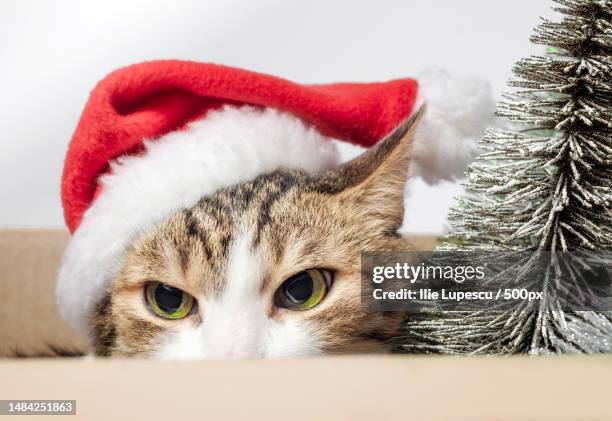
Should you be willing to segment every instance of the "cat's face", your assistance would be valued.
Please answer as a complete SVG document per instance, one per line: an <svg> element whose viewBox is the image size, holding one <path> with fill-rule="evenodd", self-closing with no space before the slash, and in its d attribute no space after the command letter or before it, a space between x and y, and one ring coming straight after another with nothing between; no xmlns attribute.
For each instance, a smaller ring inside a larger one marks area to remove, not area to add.
<svg viewBox="0 0 612 421"><path fill-rule="evenodd" d="M98 309L94 320L96 354L171 358L268 357L338 353L388 351L401 321L401 313L367 313L361 305L360 252L366 250L406 250L409 244L396 233L403 219L403 193L409 158L409 139L416 123L414 118L401 126L385 140L356 159L322 175L314 176L297 171L280 170L203 198L194 206L176 214L136 240L128 251L121 270Z"/></svg>

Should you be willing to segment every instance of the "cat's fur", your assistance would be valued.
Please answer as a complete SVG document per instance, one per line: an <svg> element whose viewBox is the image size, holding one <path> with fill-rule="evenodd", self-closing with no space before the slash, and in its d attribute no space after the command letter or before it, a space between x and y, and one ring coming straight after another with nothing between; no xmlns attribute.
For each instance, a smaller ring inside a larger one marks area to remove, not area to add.
<svg viewBox="0 0 612 421"><path fill-rule="evenodd" d="M360 252L366 250L407 250L410 244L396 232L403 220L403 197L410 156L410 140L421 114L422 109L376 146L355 159L323 174L313 176L301 171L280 169L245 183L226 188L203 198L194 206L176 214L135 240L127 253L121 270L98 307L92 323L95 331L95 353L102 356L150 356L166 358L265 357L334 353L388 351L403 316L398 313L367 313L361 305L360 274ZM277 288L293 274L311 268L324 268L333 272L334 280L328 294L320 304L307 311L292 311L275 306L273 297ZM148 281L158 281L184 290L198 301L197 311L183 320L166 320L153 315L147 307L142 290Z"/></svg>

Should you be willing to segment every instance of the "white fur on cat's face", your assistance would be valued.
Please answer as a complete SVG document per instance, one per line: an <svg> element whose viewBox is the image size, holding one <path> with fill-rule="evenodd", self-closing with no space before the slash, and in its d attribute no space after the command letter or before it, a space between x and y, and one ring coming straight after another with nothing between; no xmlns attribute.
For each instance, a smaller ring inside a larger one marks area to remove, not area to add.
<svg viewBox="0 0 612 421"><path fill-rule="evenodd" d="M321 353L320 342L314 329L309 328L308 323L300 323L293 320L277 321L269 318L266 312L266 299L260 293L262 277L262 257L251 246L253 236L243 232L233 244L230 250L228 264L227 286L219 298L202 303L207 315L203 322L196 326L185 324L169 335L162 346L154 355L159 358L169 359L234 358L257 357L274 357L312 355Z"/></svg>
<svg viewBox="0 0 612 421"><path fill-rule="evenodd" d="M93 323L96 334L94 346L98 355L141 356L177 359L301 356L327 353L389 352L403 315L365 311L361 304L360 252L364 250L406 250L410 245L396 233L403 220L403 195L409 159L409 141L417 116L405 123L385 140L356 159L333 170L314 176L298 170L281 169L204 197L193 207L182 210L135 239L108 294L98 307ZM332 278L323 299L308 309L291 309L275 302L275 294L287 279L310 269L329 272ZM145 298L145 290L154 281L188 293L197 303L192 312L172 320L156 315Z"/></svg>

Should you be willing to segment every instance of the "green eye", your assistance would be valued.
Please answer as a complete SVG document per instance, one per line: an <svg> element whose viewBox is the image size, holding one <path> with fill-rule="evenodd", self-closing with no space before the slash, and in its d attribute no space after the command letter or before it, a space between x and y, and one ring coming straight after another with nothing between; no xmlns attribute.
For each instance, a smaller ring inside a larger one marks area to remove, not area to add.
<svg viewBox="0 0 612 421"><path fill-rule="evenodd" d="M325 297L331 285L332 276L330 272L318 269L312 269L298 273L286 280L278 289L275 294L275 303L277 307L285 308L290 310L301 311L311 309L322 301Z"/></svg>
<svg viewBox="0 0 612 421"><path fill-rule="evenodd" d="M189 315L194 307L195 299L190 295L181 290L159 282L149 282L145 288L145 294L147 302L152 312L158 316L167 319L180 319Z"/></svg>

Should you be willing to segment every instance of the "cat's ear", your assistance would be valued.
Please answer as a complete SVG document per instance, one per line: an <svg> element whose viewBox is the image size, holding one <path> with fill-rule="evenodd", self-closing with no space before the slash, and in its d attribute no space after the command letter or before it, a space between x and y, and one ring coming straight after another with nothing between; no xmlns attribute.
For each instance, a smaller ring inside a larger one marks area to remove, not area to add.
<svg viewBox="0 0 612 421"><path fill-rule="evenodd" d="M425 111L423 105L418 111L408 118L376 145L354 159L345 163L321 177L321 185L331 193L336 193L344 200L348 200L354 209L364 213L364 217L370 222L380 226L385 230L397 230L402 224L404 209L403 202L405 186L410 162L412 137Z"/></svg>

